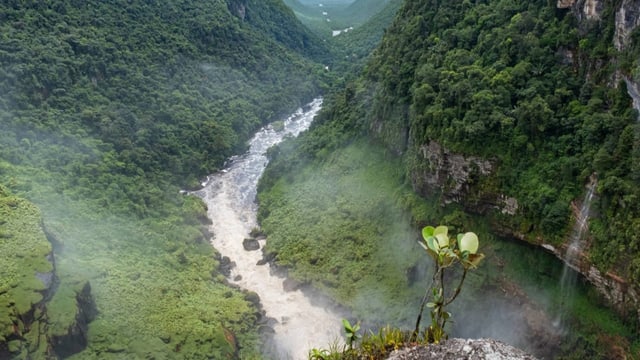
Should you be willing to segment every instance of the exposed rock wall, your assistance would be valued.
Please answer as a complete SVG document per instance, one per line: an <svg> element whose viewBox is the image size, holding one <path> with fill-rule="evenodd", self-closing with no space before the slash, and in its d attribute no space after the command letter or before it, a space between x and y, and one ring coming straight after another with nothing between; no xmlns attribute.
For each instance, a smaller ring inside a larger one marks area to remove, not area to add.
<svg viewBox="0 0 640 360"><path fill-rule="evenodd" d="M51 336L49 341L55 353L61 358L65 358L81 351L86 347L88 339L88 324L94 319L98 312L92 295L90 283L86 281L75 295L76 305L76 313L74 323L69 326L65 334Z"/></svg>
<svg viewBox="0 0 640 360"><path fill-rule="evenodd" d="M640 24L640 0L623 0L619 7L615 10L615 32L613 42L617 50L623 50L629 43L631 34ZM557 5L558 8L570 8L579 20L601 20L601 16L604 9L605 4L604 0L558 0Z"/></svg>
<svg viewBox="0 0 640 360"><path fill-rule="evenodd" d="M432 197L439 194L443 203L449 203L453 202L462 204L469 210L475 213L484 214L494 210L506 215L515 215L518 210L518 202L516 198L506 196L502 194L486 191L477 186L485 178L490 177L495 169L495 165L489 160L473 156L466 156L452 152L436 142L432 141L419 147L418 161L421 165L412 172L411 176L414 189L423 196ZM612 272L603 273L590 263L587 253L582 253L574 263L569 265L588 279L618 312L624 315L636 312L640 318L640 290L637 284L631 284L621 277ZM543 239L539 239L540 245L566 263L566 244L559 248L546 244ZM526 241L526 237L514 229L497 224L499 232L506 236L510 236ZM579 211L578 207L574 206L574 211Z"/></svg>
<svg viewBox="0 0 640 360"><path fill-rule="evenodd" d="M601 15L604 8L603 0L558 0L557 7L560 8L571 8L575 15L580 19L597 20L601 20Z"/></svg>
<svg viewBox="0 0 640 360"><path fill-rule="evenodd" d="M535 357L511 346L495 340L489 339L477 339L473 340L457 339L450 339L438 344L410 347L396 350L389 355L388 360L449 360L481 360L485 359L502 360L535 360Z"/></svg>
<svg viewBox="0 0 640 360"><path fill-rule="evenodd" d="M246 16L246 9L247 7L246 0L227 0L227 5L230 12L235 16L241 19L242 20L244 20Z"/></svg>
<svg viewBox="0 0 640 360"><path fill-rule="evenodd" d="M413 188L422 196L433 196L439 193L444 204L455 202L467 204L472 203L472 211L478 213L486 213L494 208L505 214L514 215L519 207L516 198L481 190L479 184L494 172L495 166L492 161L474 156L464 156L453 152L434 141L419 146L418 162L420 165L413 169L411 175Z"/></svg>
<svg viewBox="0 0 640 360"><path fill-rule="evenodd" d="M640 0L624 0L619 8L617 9L615 19L615 32L613 41L617 50L623 50L629 43L631 34L640 24Z"/></svg>
<svg viewBox="0 0 640 360"><path fill-rule="evenodd" d="M625 279L612 272L603 273L590 263L588 253L583 253L575 262L569 265L588 279L618 312L625 315L635 311L640 319L640 286L636 284L631 284ZM617 50L622 51L630 44L632 32L640 25L640 0L622 0L615 11L615 33L612 40L613 44ZM579 21L592 20L600 21L605 5L605 0L557 0L557 8L569 8ZM629 95L633 101L633 107L640 113L640 84L635 80L623 75L618 71L612 86L617 86L619 80L625 80ZM541 245L567 263L564 247L556 248L547 244Z"/></svg>
<svg viewBox="0 0 640 360"><path fill-rule="evenodd" d="M51 233L47 232L37 207L26 200L13 196L0 185L0 359L52 359L68 356L83 350L86 345L87 324L92 320L96 312L89 284L83 284L70 300L74 306L58 310L64 312L71 309L76 309L77 313L62 336L52 336L51 300L57 296L60 282L57 275L54 252L59 249L59 243Z"/></svg>

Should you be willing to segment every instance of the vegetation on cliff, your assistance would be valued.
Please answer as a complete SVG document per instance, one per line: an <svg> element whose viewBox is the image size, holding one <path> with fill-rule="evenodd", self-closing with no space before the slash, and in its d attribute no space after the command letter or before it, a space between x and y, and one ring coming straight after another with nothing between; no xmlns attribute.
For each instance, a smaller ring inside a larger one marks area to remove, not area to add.
<svg viewBox="0 0 640 360"><path fill-rule="evenodd" d="M42 221L39 211L36 206L23 199L10 194L4 187L0 186L0 246L2 253L0 260L0 357L6 357L11 352L21 352L25 335L32 341L30 345L36 350L41 351L46 348L46 338L39 331L43 324L39 323L41 317L42 308L35 309L35 305L43 303L45 295L49 293L54 282L52 250L41 227ZM31 326L35 330L29 334Z"/></svg>
<svg viewBox="0 0 640 360"><path fill-rule="evenodd" d="M629 202L637 196L637 177L634 172L637 121L624 83L614 83L613 57L630 58L629 54L617 54L613 47L613 4L607 4L601 21L580 25L568 10L557 9L552 1L412 1L406 1L360 76L325 98L325 107L308 134L271 152L272 160L260 184L261 218L271 243L268 247L277 261L291 268L289 274L326 290L340 302L354 308L355 314L370 313L378 300L389 305L386 290L406 300L414 281L424 275L410 245L415 237L403 233L391 239L383 237L385 226L396 226L403 216L415 227L434 222L452 224L458 232L469 226L480 229L487 242L488 269L470 283L472 295L492 294L495 303L507 309L510 305L495 293L502 290L511 299L523 296L537 306L550 308L563 301L555 283L559 277L558 262L546 254L532 254L531 249L496 240L495 232L520 234L535 244L542 240L558 245L569 235L572 224L571 202L580 198L588 178L596 172L599 180L598 217L592 223L591 259L602 269L614 269L631 281L637 277L638 240L631 235L640 213L636 205ZM587 297L578 296L571 306L573 333L564 343L573 345L572 350L545 340L546 350L571 356L604 357L617 341L628 352L636 352L640 344L633 342L636 319L628 318L628 327L611 315L596 310L600 303L596 295L587 291ZM465 190L454 203L442 204L440 200L457 198L444 193L456 185L453 177L444 184L428 185L435 166L425 159L422 147L434 142L457 153L488 159L494 166L490 176L481 176L479 169L472 168ZM502 213L494 201L503 195L517 199L518 209L514 216ZM374 203L361 205L348 194L367 189L368 182L385 182L367 195ZM357 229L345 229L337 223L354 213L370 214ZM377 250L390 257L389 246L402 256L391 267ZM505 312L492 314L514 335L521 331L506 326ZM476 318L474 330L481 331L492 322ZM358 287L369 277L375 280L374 291ZM410 215L391 216L388 205L407 211ZM396 325L407 317L387 307ZM366 305L348 294L366 294ZM318 212L294 204L308 201ZM614 326L615 340L602 336ZM514 278L522 281L519 291L510 285ZM367 155L355 160L354 148ZM631 59L621 69L628 72L633 65ZM322 249L321 257L306 249ZM358 181L348 181L354 174L362 174ZM486 311L481 305L468 308Z"/></svg>
<svg viewBox="0 0 640 360"><path fill-rule="evenodd" d="M457 153L479 155L494 162L498 168L488 180L476 175L463 205L470 210L481 208L485 196L502 194L518 199L519 209L517 217L506 218L496 211L492 218L534 242L541 236L548 242L559 243L568 236L571 226L570 202L580 197L589 176L595 172L599 180L598 218L592 226L592 259L603 269L614 269L633 282L640 278L637 255L640 250L638 241L628 234L636 227L640 212L634 199L638 196L637 177L632 164L639 161L633 148L637 138L637 115L633 110L624 82L614 83L615 58L629 55L616 53L613 47L614 4L607 4L601 21L579 26L568 10L560 10L548 2L491 1L474 4L465 0L443 3L407 1L370 62L364 78L365 88L373 94L369 112L361 115L367 119L366 128L389 147L403 153L414 187L424 195L438 196L436 190L427 190L421 173L429 172L420 147L434 141Z"/></svg>

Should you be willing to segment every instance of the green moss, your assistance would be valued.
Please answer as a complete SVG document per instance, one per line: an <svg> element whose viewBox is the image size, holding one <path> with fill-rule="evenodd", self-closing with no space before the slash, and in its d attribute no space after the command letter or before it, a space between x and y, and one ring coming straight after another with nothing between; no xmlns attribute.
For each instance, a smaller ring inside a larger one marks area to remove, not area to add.
<svg viewBox="0 0 640 360"><path fill-rule="evenodd" d="M47 273L53 270L52 264L48 261L47 257L51 252L51 246L47 240L42 229L40 212L34 205L23 199L10 194L4 187L0 186L0 231L3 235L0 239L0 299L0 337L5 338L15 332L13 324L21 324L20 319L32 309L33 305L42 301L42 291L45 290L43 282L37 277L37 273ZM21 326L19 331L29 332ZM11 342L11 346L15 348L15 343Z"/></svg>
<svg viewBox="0 0 640 360"><path fill-rule="evenodd" d="M55 294L51 300L47 305L47 311L49 322L49 332L51 336L61 336L66 335L75 323L77 314L79 310L77 306L77 301L76 297L79 290L79 285L77 284L74 286L67 281L63 285L59 286Z"/></svg>

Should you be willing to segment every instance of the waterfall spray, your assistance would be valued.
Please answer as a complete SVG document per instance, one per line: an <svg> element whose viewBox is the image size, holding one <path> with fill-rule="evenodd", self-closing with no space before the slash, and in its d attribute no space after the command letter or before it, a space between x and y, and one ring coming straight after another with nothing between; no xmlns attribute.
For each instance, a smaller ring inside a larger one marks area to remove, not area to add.
<svg viewBox="0 0 640 360"><path fill-rule="evenodd" d="M565 324L565 320L564 316L574 297L577 278L579 273L580 259L584 249L584 240L585 236L588 232L588 222L590 214L591 205L597 183L597 181L594 176L589 184L577 216L564 256L564 265L560 281L561 301L556 320L554 322L554 326L564 332Z"/></svg>

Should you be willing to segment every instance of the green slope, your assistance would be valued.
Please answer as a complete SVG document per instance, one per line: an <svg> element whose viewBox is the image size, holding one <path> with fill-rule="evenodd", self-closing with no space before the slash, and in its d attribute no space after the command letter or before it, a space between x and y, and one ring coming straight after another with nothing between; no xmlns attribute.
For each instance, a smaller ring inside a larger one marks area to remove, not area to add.
<svg viewBox="0 0 640 360"><path fill-rule="evenodd" d="M345 11L337 15L339 20L344 23L354 27L361 26L374 16L382 11L392 0L356 0L345 9Z"/></svg>
<svg viewBox="0 0 640 360"><path fill-rule="evenodd" d="M349 63L363 63L365 58L369 56L378 45L385 31L390 25L395 17L403 2L400 0L389 0L383 8L372 16L362 25L341 34L333 38L333 42L341 52L341 59Z"/></svg>
<svg viewBox="0 0 640 360"><path fill-rule="evenodd" d="M388 0L358 0L351 2L324 2L320 1L305 3L298 0L284 0L284 3L293 10L297 17L309 28L324 39L331 39L334 30L342 30L351 27L356 28L363 25L376 15L384 11L386 6L394 1Z"/></svg>
<svg viewBox="0 0 640 360"><path fill-rule="evenodd" d="M49 276L53 271L53 265L51 256L51 245L47 240L41 226L42 222L39 210L35 206L24 199L12 195L4 187L0 186L0 246L2 253L0 260L0 357L4 358L8 357L10 352L20 348L22 336L26 329L32 328L37 329L27 335L36 349L39 343L47 341L44 334L40 334L38 330L42 328L44 324L41 320L42 308L33 313L32 304L40 304L45 300L44 295L49 294L49 287L53 286L53 279ZM38 350L42 351L47 346L43 344Z"/></svg>
<svg viewBox="0 0 640 360"><path fill-rule="evenodd" d="M179 187L197 186L199 178L221 167L226 157L242 151L253 130L313 98L325 87L324 71L314 60L326 59L325 47L301 25L280 1L229 0L225 1L87 1L58 0L34 3L7 0L0 5L0 183L39 206L47 233L56 242L55 255L60 286L46 308L47 328L41 330L51 346L30 335L10 344L0 340L0 355L10 351L15 358L65 357L74 354L79 359L140 358L257 358L260 351L256 322L260 314L242 291L228 287L218 269L215 250L209 245L204 206L199 200L178 194ZM95 300L96 318L83 331L78 319L90 320L81 305ZM32 293L18 294L15 303L33 302ZM0 253L5 262L8 244L2 241ZM9 322L5 308L0 324Z"/></svg>

